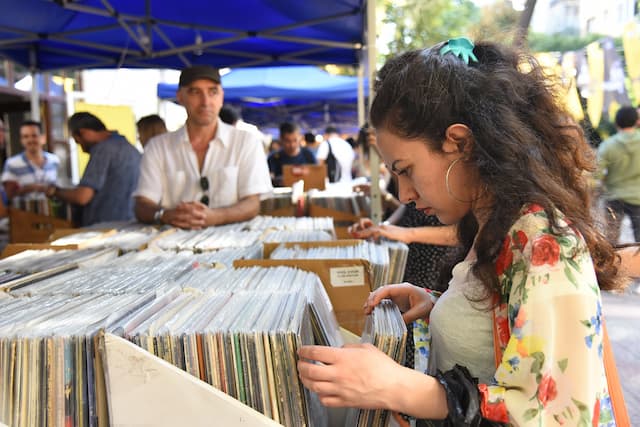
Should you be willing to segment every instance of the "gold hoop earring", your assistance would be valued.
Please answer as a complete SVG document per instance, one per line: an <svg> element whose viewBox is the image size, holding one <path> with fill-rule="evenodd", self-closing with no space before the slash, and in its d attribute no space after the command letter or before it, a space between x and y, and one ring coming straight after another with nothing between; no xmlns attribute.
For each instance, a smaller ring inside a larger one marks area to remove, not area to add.
<svg viewBox="0 0 640 427"><path fill-rule="evenodd" d="M462 157L457 158L451 162L446 172L445 179L445 183L447 191L450 197L457 201L461 203L469 203L473 202L479 198L468 200L463 200L454 195L451 189L449 181L450 174L453 167L458 161L462 159Z"/></svg>

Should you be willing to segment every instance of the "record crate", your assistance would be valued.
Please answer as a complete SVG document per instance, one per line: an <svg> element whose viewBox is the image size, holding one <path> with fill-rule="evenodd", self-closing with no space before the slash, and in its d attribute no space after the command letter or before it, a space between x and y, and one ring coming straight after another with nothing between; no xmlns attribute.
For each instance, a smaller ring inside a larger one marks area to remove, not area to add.
<svg viewBox="0 0 640 427"><path fill-rule="evenodd" d="M11 207L9 210L9 217L10 225L9 229L10 239L10 243L43 243L48 242L50 237L56 230L62 228L67 229L73 227L73 223L69 220L47 215L27 211Z"/></svg>
<svg viewBox="0 0 640 427"><path fill-rule="evenodd" d="M364 259L268 259L273 251L281 243L264 243L263 255L265 259L260 260L250 259L234 261L233 266L237 268L257 266L262 267L289 266L317 274L321 281L328 295L340 326L345 329L359 336L363 332L365 318L363 312L362 305L373 289L373 269L369 261ZM351 246L360 242L360 240L345 240L314 242L288 242L283 244L287 247L297 246L305 248L318 247L340 247Z"/></svg>

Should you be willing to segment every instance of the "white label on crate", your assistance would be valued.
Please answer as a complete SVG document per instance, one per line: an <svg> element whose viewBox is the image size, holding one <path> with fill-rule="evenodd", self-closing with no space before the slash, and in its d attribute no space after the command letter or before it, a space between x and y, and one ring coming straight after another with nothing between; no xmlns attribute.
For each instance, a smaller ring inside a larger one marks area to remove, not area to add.
<svg viewBox="0 0 640 427"><path fill-rule="evenodd" d="M353 266L349 267L338 267L330 268L330 277L331 285L335 287L364 286L365 282L365 271L363 266Z"/></svg>

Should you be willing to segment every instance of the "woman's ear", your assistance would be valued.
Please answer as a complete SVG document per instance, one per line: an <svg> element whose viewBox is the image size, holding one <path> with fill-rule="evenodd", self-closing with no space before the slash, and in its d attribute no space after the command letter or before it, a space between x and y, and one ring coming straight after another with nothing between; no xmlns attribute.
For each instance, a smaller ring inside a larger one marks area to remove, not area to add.
<svg viewBox="0 0 640 427"><path fill-rule="evenodd" d="M457 123L449 126L445 132L445 141L443 145L443 150L450 153L457 152L464 154L468 153L471 149L474 142L473 135L470 129L464 124Z"/></svg>

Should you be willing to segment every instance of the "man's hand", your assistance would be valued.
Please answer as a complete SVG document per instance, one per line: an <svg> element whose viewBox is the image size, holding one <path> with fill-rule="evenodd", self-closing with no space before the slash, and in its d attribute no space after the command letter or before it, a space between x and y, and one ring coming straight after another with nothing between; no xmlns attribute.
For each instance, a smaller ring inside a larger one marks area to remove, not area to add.
<svg viewBox="0 0 640 427"><path fill-rule="evenodd" d="M163 221L176 227L187 229L200 229L206 227L207 212L208 208L203 204L198 201L192 202L183 202L174 209L165 211L163 217Z"/></svg>

